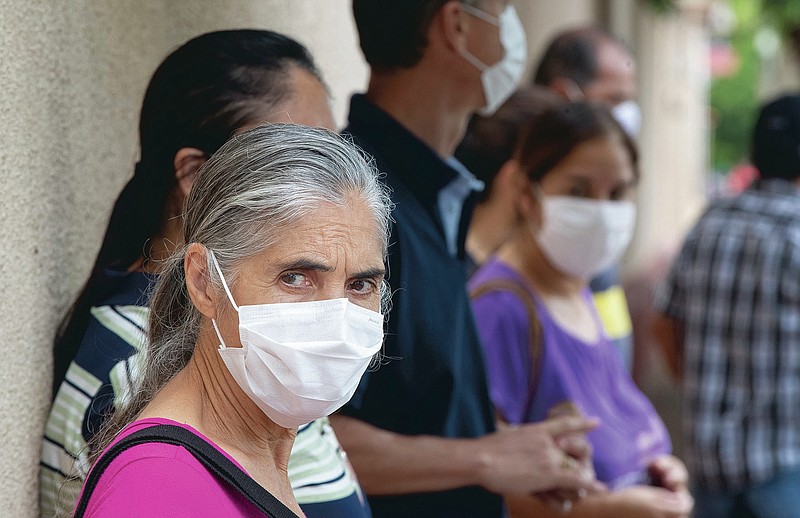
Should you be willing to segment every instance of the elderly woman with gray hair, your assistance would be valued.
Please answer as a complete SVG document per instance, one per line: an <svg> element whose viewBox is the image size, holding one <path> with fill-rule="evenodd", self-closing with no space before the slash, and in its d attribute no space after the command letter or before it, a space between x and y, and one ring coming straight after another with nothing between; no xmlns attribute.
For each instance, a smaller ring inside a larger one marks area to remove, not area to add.
<svg viewBox="0 0 800 518"><path fill-rule="evenodd" d="M388 198L373 169L355 147L329 131L289 125L255 127L228 142L203 166L188 198L184 218L183 243L166 264L151 300L146 375L131 403L115 415L103 435L99 455L85 483L75 516L301 516L287 477L287 464L297 426L334 412L352 396L361 376L382 345L385 260L390 209Z"/></svg>

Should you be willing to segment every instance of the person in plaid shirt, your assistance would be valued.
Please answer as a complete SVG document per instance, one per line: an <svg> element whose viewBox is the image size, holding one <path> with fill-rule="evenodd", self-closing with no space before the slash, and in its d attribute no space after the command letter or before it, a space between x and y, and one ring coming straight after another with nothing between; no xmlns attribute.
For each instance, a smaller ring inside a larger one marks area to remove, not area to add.
<svg viewBox="0 0 800 518"><path fill-rule="evenodd" d="M752 160L761 177L739 196L713 202L689 234L654 302L661 313L655 327L675 376L682 380L684 403L684 431L687 462L694 485L697 517L755 516L760 517L800 517L800 323L800 96L791 94L764 105L753 135Z"/></svg>

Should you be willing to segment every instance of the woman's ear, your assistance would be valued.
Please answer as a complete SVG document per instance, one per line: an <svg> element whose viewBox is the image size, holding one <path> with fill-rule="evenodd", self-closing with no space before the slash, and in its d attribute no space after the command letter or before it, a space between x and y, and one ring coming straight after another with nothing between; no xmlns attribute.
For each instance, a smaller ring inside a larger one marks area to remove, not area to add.
<svg viewBox="0 0 800 518"><path fill-rule="evenodd" d="M585 97L583 92L580 87L576 84L574 80L566 77L557 77L551 81L548 87L562 98L570 102L578 102L583 101Z"/></svg>
<svg viewBox="0 0 800 518"><path fill-rule="evenodd" d="M174 158L174 166L176 182L183 199L187 197L199 169L207 160L207 154L198 148L188 147L184 147L177 151Z"/></svg>
<svg viewBox="0 0 800 518"><path fill-rule="evenodd" d="M189 296L192 302L199 312L208 318L217 318L217 306L216 295L210 280L207 257L208 251L204 246L198 243L193 243L188 246L184 259L184 267L186 283Z"/></svg>
<svg viewBox="0 0 800 518"><path fill-rule="evenodd" d="M517 206L520 219L540 229L543 220L542 215L541 191L538 185L525 178L518 199Z"/></svg>

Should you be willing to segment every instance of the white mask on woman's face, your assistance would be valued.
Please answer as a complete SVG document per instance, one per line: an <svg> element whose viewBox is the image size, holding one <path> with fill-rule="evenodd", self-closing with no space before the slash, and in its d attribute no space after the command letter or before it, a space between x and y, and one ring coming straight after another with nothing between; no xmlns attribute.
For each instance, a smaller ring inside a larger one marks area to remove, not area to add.
<svg viewBox="0 0 800 518"><path fill-rule="evenodd" d="M242 348L226 347L215 321L211 320L221 343L219 353L234 379L241 388L272 421L285 428L295 428L336 411L351 398L374 355L380 351L383 339L383 319L381 314L356 305L345 298L310 302L265 304L241 306L236 305L213 253L208 250L231 303L239 314L239 332Z"/></svg>
<svg viewBox="0 0 800 518"><path fill-rule="evenodd" d="M634 203L630 201L618 201L598 200L565 196L548 196L544 195L539 197L542 207L543 222L540 230L531 228L534 237L545 255L553 267L562 272L576 278L587 281L619 261L631 239L635 225L636 211Z"/></svg>
<svg viewBox="0 0 800 518"><path fill-rule="evenodd" d="M481 72L481 78L486 105L479 110L480 115L491 116L512 95L524 73L527 50L527 44L524 29L514 7L509 4L499 16L495 17L483 11L468 4L462 4L462 8L468 13L498 27L502 46L504 50L504 57L494 65L487 65L465 49L462 53L463 57Z"/></svg>

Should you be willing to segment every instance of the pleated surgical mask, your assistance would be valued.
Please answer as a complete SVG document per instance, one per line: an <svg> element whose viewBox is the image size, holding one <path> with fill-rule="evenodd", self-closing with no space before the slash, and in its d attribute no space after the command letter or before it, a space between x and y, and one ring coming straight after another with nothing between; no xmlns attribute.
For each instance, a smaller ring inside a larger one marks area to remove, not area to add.
<svg viewBox="0 0 800 518"><path fill-rule="evenodd" d="M307 302L266 304L237 306L213 253L209 250L212 261L221 279L229 300L239 316L239 334L242 347L226 347L215 320L211 320L220 341L219 353L235 381L242 389L273 422L285 428L295 428L319 418L330 415L350 400L373 357L380 351L383 340L383 318L380 313L355 305L345 298Z"/></svg>

